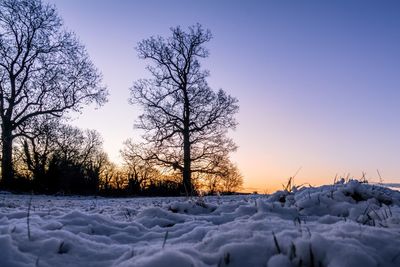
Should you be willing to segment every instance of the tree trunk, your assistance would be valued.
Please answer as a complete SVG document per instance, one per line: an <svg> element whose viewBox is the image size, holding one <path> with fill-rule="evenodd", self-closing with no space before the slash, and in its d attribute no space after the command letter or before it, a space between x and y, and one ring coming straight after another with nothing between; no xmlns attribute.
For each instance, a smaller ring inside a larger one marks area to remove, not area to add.
<svg viewBox="0 0 400 267"><path fill-rule="evenodd" d="M191 165L190 146L190 139L189 130L185 131L183 136L184 142L184 157L183 176L183 185L187 195L191 195L193 187L192 189L191 176Z"/></svg>
<svg viewBox="0 0 400 267"><path fill-rule="evenodd" d="M1 134L2 142L2 149L1 170L1 175L2 179L1 182L2 186L8 189L11 185L13 177L13 173L12 152L12 141L13 143L12 132L11 128L7 123L3 122L2 127L2 136Z"/></svg>
<svg viewBox="0 0 400 267"><path fill-rule="evenodd" d="M186 195L192 195L193 187L192 188L191 177L191 154L190 131L190 118L189 99L187 94L186 85L186 84L182 87L186 89L183 90L184 96L184 104L183 137L183 151L184 155L183 174L183 185L186 192Z"/></svg>

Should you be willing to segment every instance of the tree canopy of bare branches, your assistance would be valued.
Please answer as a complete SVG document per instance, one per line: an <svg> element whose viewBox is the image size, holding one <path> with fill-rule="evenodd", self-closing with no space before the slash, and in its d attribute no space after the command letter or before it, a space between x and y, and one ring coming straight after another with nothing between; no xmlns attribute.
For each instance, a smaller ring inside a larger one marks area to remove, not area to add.
<svg viewBox="0 0 400 267"><path fill-rule="evenodd" d="M53 6L44 3L40 0L1 0L0 5L0 106L2 153L2 183L7 185L13 178L12 155L13 140L17 137L25 134L24 129L34 117L46 115L62 117L68 110L78 110L84 105L94 102L101 104L105 102L107 94L106 90L101 84L101 75L90 60L84 47L78 40L74 34L65 30L61 19Z"/></svg>
<svg viewBox="0 0 400 267"><path fill-rule="evenodd" d="M236 149L234 142L227 136L228 129L234 129L237 124L234 116L238 111L238 101L221 89L217 91L211 89L206 80L210 73L201 68L200 60L208 57L209 53L204 45L213 38L210 31L197 24L184 31L179 27L171 28L172 37L164 38L159 36L146 39L138 43L137 49L139 57L150 62L147 68L151 75L151 79L143 79L136 81L131 89L131 102L142 106L143 112L136 127L145 130L144 138L147 143L147 159L178 170L182 173L182 183L187 191L192 189L191 173L195 172L212 173L215 168L214 163L220 162L220 158L226 158L228 153Z"/></svg>
<svg viewBox="0 0 400 267"><path fill-rule="evenodd" d="M34 190L38 192L54 193L60 190L65 190L76 193L79 192L84 193L97 191L102 173L109 162L108 158L102 147L103 143L101 136L96 130L84 130L61 123L57 118L50 119L36 120L36 127L32 127L29 137L21 137L15 148L15 155L18 156L15 160L15 171L17 175L31 181Z"/></svg>

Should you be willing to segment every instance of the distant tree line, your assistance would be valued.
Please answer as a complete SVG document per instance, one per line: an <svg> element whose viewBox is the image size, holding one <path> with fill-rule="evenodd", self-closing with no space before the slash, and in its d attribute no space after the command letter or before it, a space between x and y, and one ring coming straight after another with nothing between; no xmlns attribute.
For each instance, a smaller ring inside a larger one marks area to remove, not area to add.
<svg viewBox="0 0 400 267"><path fill-rule="evenodd" d="M102 147L102 139L99 133L93 130L82 130L64 123L58 119L45 119L36 121L30 132L30 136L19 137L14 147L14 190L50 194L94 194L114 196L128 195L159 196L167 196L182 195L181 174L168 168L161 168L141 156L146 153L143 147L134 144L132 140L127 140L121 152L123 163L120 167L111 162ZM236 166L228 162L224 162L220 165L226 164L219 171L212 174L199 174L192 178L196 193L203 192L207 194L226 193L235 192L242 184L242 178Z"/></svg>
<svg viewBox="0 0 400 267"><path fill-rule="evenodd" d="M102 146L103 142L99 133L93 130L83 130L68 124L68 114L92 103L100 105L106 103L108 91L102 84L101 75L90 59L84 47L72 33L66 30L54 7L39 0L2 0L0 4L0 65L1 175L0 187L7 190L30 191L41 193L124 195L193 195L202 191L212 194L219 192L228 193L240 189L243 179L236 165L231 162L229 154L237 149L235 143L227 136L228 130L236 127L235 115L238 111L238 101L222 90L212 90L206 80L210 72L201 68L201 61L210 54L204 45L212 38L211 32L198 24L190 27L185 31L179 27L171 28L171 37L151 37L140 42L136 49L140 58L149 62L148 69L152 78L137 80L131 89L131 103L143 107L143 113L134 127L144 130L143 142L126 141L121 152L123 164L118 166L110 161Z"/></svg>

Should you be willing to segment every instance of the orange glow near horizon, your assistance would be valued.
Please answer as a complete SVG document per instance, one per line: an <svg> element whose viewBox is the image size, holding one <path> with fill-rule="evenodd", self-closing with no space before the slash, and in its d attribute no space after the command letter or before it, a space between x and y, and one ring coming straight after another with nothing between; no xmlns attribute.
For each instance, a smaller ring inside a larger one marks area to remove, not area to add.
<svg viewBox="0 0 400 267"><path fill-rule="evenodd" d="M390 2L380 5L373 1L363 1L361 10L359 1L294 1L290 3L286 1L188 1L183 5L178 1L165 1L47 0L56 6L67 27L75 32L87 49L90 56L103 75L110 92L110 101L101 109L86 108L73 123L79 127L99 130L104 139L104 148L114 161L121 162L119 151L123 146L123 141L130 138L140 143L140 133L132 127L141 112L137 106L128 104L129 90L135 80L147 77L146 63L138 59L134 48L139 41L154 35L169 36L169 27L180 25L184 28L197 22L210 29L214 37L207 45L211 56L201 61L202 67L210 71L209 84L214 89L221 88L239 100L238 128L229 134L239 147L232 157L244 177L244 191L249 192L269 193L282 189L282 185L302 167L294 181L296 185L308 183L312 185L331 184L336 175L360 178L365 171L369 180L378 181L378 168L385 182L400 182L400 122L400 81L399 77L400 63L400 29L399 2Z"/></svg>

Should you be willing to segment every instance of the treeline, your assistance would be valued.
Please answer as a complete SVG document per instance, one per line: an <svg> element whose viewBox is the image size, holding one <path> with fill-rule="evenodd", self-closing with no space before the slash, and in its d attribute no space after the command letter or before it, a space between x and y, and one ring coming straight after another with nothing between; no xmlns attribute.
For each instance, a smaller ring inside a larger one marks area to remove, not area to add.
<svg viewBox="0 0 400 267"><path fill-rule="evenodd" d="M151 160L143 159L145 152L142 147L131 140L126 141L121 152L123 163L119 166L110 161L102 146L103 142L99 133L93 130L83 130L64 123L57 119L44 118L35 122L30 130L30 135L23 136L18 139L14 148L14 169L15 177L11 186L11 190L49 194L95 194L109 196L127 196L131 195L146 196L173 196L185 194L197 194L201 192L206 194L225 193L232 193L239 189L243 181L237 167L230 163L213 174L199 173L193 177L195 192L186 192L182 185L179 171L154 165Z"/></svg>

